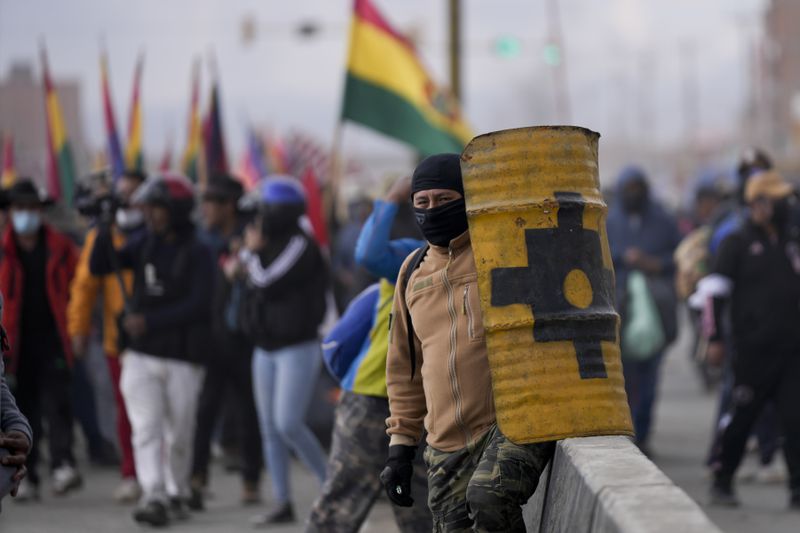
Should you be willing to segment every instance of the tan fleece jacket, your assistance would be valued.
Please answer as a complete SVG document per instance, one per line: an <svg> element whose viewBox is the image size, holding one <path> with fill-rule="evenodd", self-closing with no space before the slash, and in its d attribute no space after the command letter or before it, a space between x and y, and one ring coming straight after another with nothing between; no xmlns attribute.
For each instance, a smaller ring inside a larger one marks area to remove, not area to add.
<svg viewBox="0 0 800 533"><path fill-rule="evenodd" d="M495 416L491 380L477 287L477 275L468 231L451 241L449 248L431 246L419 268L412 274L404 292L399 290L395 294L387 360L387 382L390 410L387 425L392 444L417 445L423 433L423 420L429 445L441 451L459 450L479 437L495 423ZM410 311L416 342L417 369L412 381L406 318L407 307ZM398 279L401 284L413 254L402 265Z"/></svg>

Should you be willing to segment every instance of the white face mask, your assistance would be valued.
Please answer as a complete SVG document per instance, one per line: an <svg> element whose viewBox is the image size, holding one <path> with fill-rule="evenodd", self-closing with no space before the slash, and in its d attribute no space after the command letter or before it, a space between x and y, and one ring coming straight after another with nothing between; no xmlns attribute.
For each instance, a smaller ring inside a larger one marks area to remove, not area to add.
<svg viewBox="0 0 800 533"><path fill-rule="evenodd" d="M17 211L12 211L12 224L17 234L24 235L31 235L37 232L41 226L41 214L35 211L25 210L19 210Z"/></svg>
<svg viewBox="0 0 800 533"><path fill-rule="evenodd" d="M144 216L141 210L133 208L121 208L117 210L115 215L116 223L121 229L126 230L141 226L144 222Z"/></svg>

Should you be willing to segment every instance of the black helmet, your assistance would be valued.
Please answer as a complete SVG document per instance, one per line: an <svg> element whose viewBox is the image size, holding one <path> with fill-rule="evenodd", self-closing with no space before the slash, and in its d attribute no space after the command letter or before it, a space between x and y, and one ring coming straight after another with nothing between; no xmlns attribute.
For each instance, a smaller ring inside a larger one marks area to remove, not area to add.
<svg viewBox="0 0 800 533"><path fill-rule="evenodd" d="M137 205L152 205L164 207L169 210L173 222L177 225L182 225L189 222L195 201L193 184L184 176L177 173L167 172L148 179L137 189L132 198L132 204Z"/></svg>

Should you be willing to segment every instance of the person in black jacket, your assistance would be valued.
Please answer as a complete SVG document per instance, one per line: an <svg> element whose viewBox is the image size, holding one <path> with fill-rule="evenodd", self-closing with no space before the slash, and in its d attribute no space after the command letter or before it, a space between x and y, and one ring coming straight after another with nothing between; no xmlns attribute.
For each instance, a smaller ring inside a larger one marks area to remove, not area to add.
<svg viewBox="0 0 800 533"><path fill-rule="evenodd" d="M99 232L90 260L90 271L97 275L109 274L120 268L132 269L134 276L133 291L121 318L120 340L123 344L121 386L131 424L137 476L143 492L142 499L133 516L137 522L157 526L166 525L171 518L182 519L187 517L183 502L188 497L192 447L198 396L204 373L202 358L208 353L212 291L214 280L213 259L207 247L197 240L190 217L194 204L193 185L184 177L173 173L152 178L138 189L132 201L143 208L148 228L142 237L130 241L120 250L114 252L108 228Z"/></svg>
<svg viewBox="0 0 800 533"><path fill-rule="evenodd" d="M721 434L721 464L715 472L710 501L715 505L738 506L739 502L733 490L733 477L742 459L751 429L768 400L773 399L777 408L785 438L784 451L789 471L790 507L800 510L800 411L796 408L800 402L800 266L800 229L788 223L793 187L775 171L763 171L749 178L745 191L745 198L749 207L748 218L741 227L722 242L712 276L701 281L697 291L713 297L714 327L710 327L708 355L710 362L719 364L725 356L721 309L729 307L734 353L732 364L734 378L731 417Z"/></svg>
<svg viewBox="0 0 800 533"><path fill-rule="evenodd" d="M201 210L204 226L198 235L209 247L219 262L216 270L212 316L213 346L209 348L210 356L199 402L194 447L192 473L192 496L189 502L189 508L199 510L204 507L203 492L208 482L210 451L212 435L222 412L227 394L231 393L231 404L235 409L233 415L239 434L243 488L241 500L244 505L260 502L259 484L263 460L259 430L253 395L252 376L253 345L242 331L237 321L238 302L244 289L242 280L227 280L221 268L226 259L237 252L240 246L244 228L243 215L236 207L243 193L243 185L228 175L211 177L202 195Z"/></svg>
<svg viewBox="0 0 800 533"><path fill-rule="evenodd" d="M325 315L328 283L328 268L318 246L300 226L300 219L305 211L305 198L297 180L286 178L269 178L261 184L259 213L245 231L245 248L240 255L238 265L247 282L240 318L242 326L255 345L253 364L253 383L266 463L272 483L272 495L276 505L267 513L254 518L255 525L293 522L295 518L289 491L290 449L312 471L321 486L325 479L326 457L321 445L304 421L322 361L317 331Z"/></svg>

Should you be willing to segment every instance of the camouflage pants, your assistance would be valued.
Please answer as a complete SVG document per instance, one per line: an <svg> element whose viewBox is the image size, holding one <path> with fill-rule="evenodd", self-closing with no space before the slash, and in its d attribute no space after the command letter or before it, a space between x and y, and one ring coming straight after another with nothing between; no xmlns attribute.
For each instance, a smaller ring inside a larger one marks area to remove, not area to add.
<svg viewBox="0 0 800 533"><path fill-rule="evenodd" d="M517 445L508 440L495 425L482 437L463 449L455 452L443 452L428 446L424 455L425 461L428 468L429 504L434 520L434 532L525 532L521 506L525 504L535 491L540 476L554 452L554 443Z"/></svg>
<svg viewBox="0 0 800 533"><path fill-rule="evenodd" d="M389 440L386 431L385 421L389 414L388 399L379 398L344 392L336 411L331 450L328 462L327 479L311 511L307 532L336 533L357 532L366 518L376 499L384 490L379 478L387 457ZM418 458L412 483L412 495L415 500L413 507L407 508L391 505L397 524L402 532L415 533L431 530L432 518L426 504L428 489L425 467L420 457Z"/></svg>

